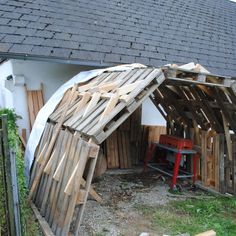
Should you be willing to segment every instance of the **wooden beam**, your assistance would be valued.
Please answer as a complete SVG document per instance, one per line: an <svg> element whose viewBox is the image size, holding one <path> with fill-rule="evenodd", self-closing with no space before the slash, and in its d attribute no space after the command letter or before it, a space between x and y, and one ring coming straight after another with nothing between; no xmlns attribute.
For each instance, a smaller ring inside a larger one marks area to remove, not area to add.
<svg viewBox="0 0 236 236"><path fill-rule="evenodd" d="M49 225L46 221L41 215L36 207L32 202L31 205L30 203L32 209L34 213L36 218L38 221L40 225L40 227L42 231L45 236L55 236L52 231Z"/></svg>
<svg viewBox="0 0 236 236"><path fill-rule="evenodd" d="M205 82L198 81L191 79L193 78L186 79L170 77L168 77L166 81L167 84L173 84L173 82L177 83L193 85L201 85L215 87L228 88L231 86L226 84L221 84Z"/></svg>
<svg viewBox="0 0 236 236"><path fill-rule="evenodd" d="M232 146L232 142L230 137L229 124L224 114L222 113L221 112L222 116L224 129L226 141L227 149L229 157L229 160L233 160Z"/></svg>

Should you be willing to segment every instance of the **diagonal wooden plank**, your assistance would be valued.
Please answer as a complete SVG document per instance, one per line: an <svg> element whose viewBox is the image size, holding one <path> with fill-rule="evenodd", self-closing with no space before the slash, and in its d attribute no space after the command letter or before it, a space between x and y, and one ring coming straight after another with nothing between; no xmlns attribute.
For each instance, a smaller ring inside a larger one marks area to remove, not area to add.
<svg viewBox="0 0 236 236"><path fill-rule="evenodd" d="M101 93L97 92L93 94L91 99L85 111L84 112L83 117L87 117L86 116L89 112L91 110L95 107L96 107L97 104L100 99Z"/></svg>
<svg viewBox="0 0 236 236"><path fill-rule="evenodd" d="M112 111L118 102L119 96L118 94L114 94L111 98L107 104L106 108L105 109L100 117L99 122L108 114Z"/></svg>

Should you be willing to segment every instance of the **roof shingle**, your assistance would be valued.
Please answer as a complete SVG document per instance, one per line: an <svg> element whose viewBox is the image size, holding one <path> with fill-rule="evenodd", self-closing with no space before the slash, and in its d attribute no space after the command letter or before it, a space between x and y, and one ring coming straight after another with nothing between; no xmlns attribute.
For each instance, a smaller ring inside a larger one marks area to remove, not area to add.
<svg viewBox="0 0 236 236"><path fill-rule="evenodd" d="M212 68L212 72L221 74L227 72L227 75L236 76L236 4L227 0L191 0L187 1L163 0L158 1L152 0L96 0L92 1L82 0L75 1L71 0L58 1L54 0L17 0L0 0L1 5L0 14L0 52L12 52L37 56L55 57L66 60L92 61L102 65L109 63L123 63L142 62L148 65L159 66L169 63L186 63L190 61L198 62Z"/></svg>

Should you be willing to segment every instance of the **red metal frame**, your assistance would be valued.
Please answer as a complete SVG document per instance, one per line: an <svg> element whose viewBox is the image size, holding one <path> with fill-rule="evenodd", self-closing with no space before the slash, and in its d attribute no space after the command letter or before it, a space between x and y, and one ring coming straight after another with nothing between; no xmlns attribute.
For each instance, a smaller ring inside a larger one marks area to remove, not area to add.
<svg viewBox="0 0 236 236"><path fill-rule="evenodd" d="M192 141L187 139L183 139L168 135L161 135L160 140L160 144L164 145L178 149L178 152L175 153L175 160L173 174L171 186L171 189L176 189L177 180L179 171L182 154L181 151L184 150L191 150L193 146ZM156 149L156 143L152 142L150 146L147 150L146 156L144 162L144 171L148 170L147 169L147 166L150 161L152 158ZM192 175L193 175L192 179L192 183L194 184L196 180L197 174L197 164L198 154L190 154L193 159L193 171Z"/></svg>

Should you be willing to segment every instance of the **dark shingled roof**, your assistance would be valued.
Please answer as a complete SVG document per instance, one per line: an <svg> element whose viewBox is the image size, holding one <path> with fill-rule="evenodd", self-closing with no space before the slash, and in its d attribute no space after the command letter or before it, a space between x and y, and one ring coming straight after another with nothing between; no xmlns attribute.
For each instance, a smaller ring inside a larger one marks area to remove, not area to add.
<svg viewBox="0 0 236 236"><path fill-rule="evenodd" d="M236 4L227 0L146 0L65 0L0 0L0 57L12 57L25 56L47 58L55 58L85 64L106 66L114 64L139 62L151 66L159 66L169 63L187 63L193 61L207 67L213 73L236 76Z"/></svg>

